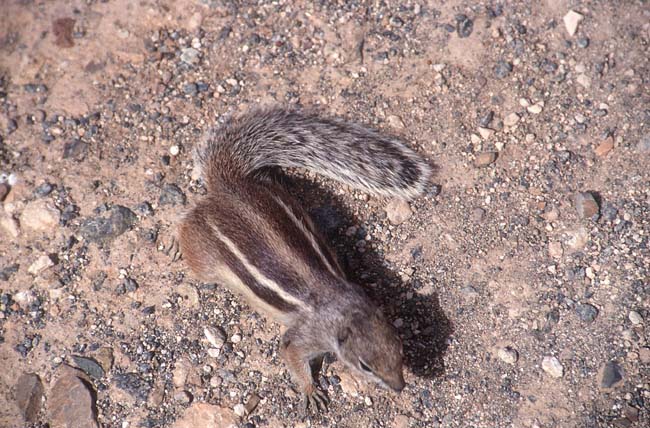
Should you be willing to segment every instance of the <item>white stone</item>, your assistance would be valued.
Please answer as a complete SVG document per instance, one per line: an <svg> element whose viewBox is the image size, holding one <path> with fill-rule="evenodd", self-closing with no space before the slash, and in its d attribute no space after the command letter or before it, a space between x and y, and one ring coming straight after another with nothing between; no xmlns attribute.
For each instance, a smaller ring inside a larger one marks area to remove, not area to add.
<svg viewBox="0 0 650 428"><path fill-rule="evenodd" d="M408 203L404 200L400 198L395 198L387 205L385 209L387 216L389 220L392 224L397 225L402 223L408 219L412 215L412 211Z"/></svg>
<svg viewBox="0 0 650 428"><path fill-rule="evenodd" d="M518 359L518 355L517 351L509 347L504 347L506 348L500 348L497 353L499 358L503 361L508 364L514 364L516 363Z"/></svg>
<svg viewBox="0 0 650 428"><path fill-rule="evenodd" d="M482 139L483 138L485 140L489 139L495 132L493 129L481 127L478 127L478 131Z"/></svg>
<svg viewBox="0 0 650 428"><path fill-rule="evenodd" d="M518 123L520 118L518 114L513 112L505 117L504 120L504 125L510 127L514 126Z"/></svg>
<svg viewBox="0 0 650 428"><path fill-rule="evenodd" d="M57 209L45 201L36 201L27 205L20 216L20 223L23 228L30 229L34 231L50 231L58 225L60 214Z"/></svg>
<svg viewBox="0 0 650 428"><path fill-rule="evenodd" d="M643 323L643 319L641 315L638 312L634 311L630 311L628 317L630 321L633 325L639 325Z"/></svg>
<svg viewBox="0 0 650 428"><path fill-rule="evenodd" d="M237 416L242 417L246 414L246 410L244 405L240 403L240 404L235 405L233 409L234 412Z"/></svg>
<svg viewBox="0 0 650 428"><path fill-rule="evenodd" d="M54 265L54 264L50 257L46 255L42 255L37 259L30 265L28 269L28 273L35 275L39 274L50 267Z"/></svg>
<svg viewBox="0 0 650 428"><path fill-rule="evenodd" d="M576 79L577 83L584 87L585 88L590 88L591 84L591 79L587 76L584 74L579 74Z"/></svg>
<svg viewBox="0 0 650 428"><path fill-rule="evenodd" d="M557 358L552 356L544 356L542 363L542 368L546 373L555 378L559 378L563 376L564 372L563 366Z"/></svg>
<svg viewBox="0 0 650 428"><path fill-rule="evenodd" d="M583 15L572 10L570 10L563 18L566 29L570 36L574 36L577 30L579 23L584 19Z"/></svg>
<svg viewBox="0 0 650 428"><path fill-rule="evenodd" d="M532 105L527 107L527 111L532 114L538 114L542 112L544 105L544 104L543 100Z"/></svg>

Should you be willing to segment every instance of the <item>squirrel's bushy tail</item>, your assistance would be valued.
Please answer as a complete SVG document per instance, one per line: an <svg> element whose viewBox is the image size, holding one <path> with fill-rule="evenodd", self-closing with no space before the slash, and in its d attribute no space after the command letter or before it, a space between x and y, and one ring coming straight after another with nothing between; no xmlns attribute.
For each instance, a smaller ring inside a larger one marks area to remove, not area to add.
<svg viewBox="0 0 650 428"><path fill-rule="evenodd" d="M431 168L420 156L397 139L385 136L359 125L349 123L336 119L327 119L311 114L306 114L280 109L267 109L252 111L211 131L203 145L197 150L197 159L208 188L213 190L218 182L255 174L268 167L298 167L307 169L359 189L384 196L398 196L408 199L414 198L423 192L431 174Z"/></svg>

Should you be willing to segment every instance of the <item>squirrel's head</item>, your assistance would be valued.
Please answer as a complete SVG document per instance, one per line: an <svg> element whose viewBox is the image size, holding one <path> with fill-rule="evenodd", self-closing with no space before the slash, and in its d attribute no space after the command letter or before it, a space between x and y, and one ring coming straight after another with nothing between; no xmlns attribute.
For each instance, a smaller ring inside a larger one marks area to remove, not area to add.
<svg viewBox="0 0 650 428"><path fill-rule="evenodd" d="M388 322L379 309L372 309L368 311L354 312L337 333L337 355L348 367L368 381L373 381L383 386L388 387L395 391L400 392L405 386L402 370L403 360L403 352L402 343L395 328Z"/></svg>

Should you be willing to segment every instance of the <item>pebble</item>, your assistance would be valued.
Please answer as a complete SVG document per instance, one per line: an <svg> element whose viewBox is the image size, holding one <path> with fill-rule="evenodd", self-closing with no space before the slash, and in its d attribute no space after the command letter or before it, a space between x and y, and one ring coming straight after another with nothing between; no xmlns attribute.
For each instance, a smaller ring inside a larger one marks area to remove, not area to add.
<svg viewBox="0 0 650 428"><path fill-rule="evenodd" d="M410 218L412 214L412 211L407 201L400 198L395 198L389 202L385 208L385 211L389 220L391 224L398 225L404 222Z"/></svg>
<svg viewBox="0 0 650 428"><path fill-rule="evenodd" d="M163 188L160 195L159 200L159 205L186 205L187 199L185 193L175 184L166 184Z"/></svg>
<svg viewBox="0 0 650 428"><path fill-rule="evenodd" d="M581 321L588 322L593 322L597 316L599 312L597 308L590 304L578 304L575 309L578 316Z"/></svg>
<svg viewBox="0 0 650 428"><path fill-rule="evenodd" d="M34 261L28 268L28 273L33 275L37 275L49 268L55 265L51 258L47 255L42 255Z"/></svg>
<svg viewBox="0 0 650 428"><path fill-rule="evenodd" d="M550 242L548 245L548 251L549 255L553 258L560 259L563 255L563 250L561 242L553 241L555 242Z"/></svg>
<svg viewBox="0 0 650 428"><path fill-rule="evenodd" d="M591 193L587 192L578 192L575 197L575 206L579 219L588 219L597 220L599 216L599 206L595 198Z"/></svg>
<svg viewBox="0 0 650 428"><path fill-rule="evenodd" d="M194 428L198 427L205 428L237 428L238 424L238 418L232 410L214 405L198 402L193 404L183 412L182 416L172 425L172 428Z"/></svg>
<svg viewBox="0 0 650 428"><path fill-rule="evenodd" d="M650 134L647 134L640 139L636 146L636 150L640 153L650 153Z"/></svg>
<svg viewBox="0 0 650 428"><path fill-rule="evenodd" d="M184 62L191 65L197 64L199 61L199 56L200 54L198 50L194 48L184 48L181 53L180 60Z"/></svg>
<svg viewBox="0 0 650 428"><path fill-rule="evenodd" d="M34 190L34 195L38 197L44 197L48 195L52 192L54 188L52 184L48 182L45 182L40 185Z"/></svg>
<svg viewBox="0 0 650 428"><path fill-rule="evenodd" d="M100 364L92 358L75 355L72 355L72 359L77 367L86 374L92 378L97 379L103 378L105 374L104 370Z"/></svg>
<svg viewBox="0 0 650 428"><path fill-rule="evenodd" d="M584 19L583 15L577 12L570 10L563 18L564 23L566 29L570 36L574 36L578 28L579 23Z"/></svg>
<svg viewBox="0 0 650 428"><path fill-rule="evenodd" d="M589 38L585 37L580 37L582 38L578 38L576 43L578 47L584 49L588 47L590 42Z"/></svg>
<svg viewBox="0 0 650 428"><path fill-rule="evenodd" d="M104 217L100 216L84 220L81 225L79 231L82 236L87 240L98 243L104 243L117 237L129 230L137 221L137 216L129 209L123 206L115 205L109 211L108 217Z"/></svg>
<svg viewBox="0 0 650 428"><path fill-rule="evenodd" d="M22 309L26 309L37 301L37 297L33 292L29 290L24 290L26 291L21 291L16 293L12 296L12 300L18 304Z"/></svg>
<svg viewBox="0 0 650 428"><path fill-rule="evenodd" d="M408 416L404 415L397 415L393 420L392 425L391 423L391 428L409 428L410 424L410 420Z"/></svg>
<svg viewBox="0 0 650 428"><path fill-rule="evenodd" d="M49 418L53 427L98 428L96 419L94 398L97 394L91 390L91 384L84 374L80 371L67 366L62 366L60 370L60 376L48 394L48 402Z"/></svg>
<svg viewBox="0 0 650 428"><path fill-rule="evenodd" d="M242 339L242 336L239 334L233 334L235 335L231 336L231 342L234 344L240 343Z"/></svg>
<svg viewBox="0 0 650 428"><path fill-rule="evenodd" d="M614 147L614 138L611 136L609 136L598 145L595 150L594 150L597 156L602 157L606 156Z"/></svg>
<svg viewBox="0 0 650 428"><path fill-rule="evenodd" d="M506 77L512 72L513 68L512 64L509 62L502 60L498 60L494 68L494 72L496 77L500 79L502 79Z"/></svg>
<svg viewBox="0 0 650 428"><path fill-rule="evenodd" d="M511 127L515 125L519 122L520 118L518 114L513 112L508 115L504 118L503 122L505 126Z"/></svg>
<svg viewBox="0 0 650 428"><path fill-rule="evenodd" d="M470 36L473 30L473 21L463 14L459 14L455 16L456 22L456 29L457 33L460 38L466 38Z"/></svg>
<svg viewBox="0 0 650 428"><path fill-rule="evenodd" d="M527 107L527 111L532 114L538 114L542 112L543 111L544 103L543 101L540 101L536 103Z"/></svg>
<svg viewBox="0 0 650 428"><path fill-rule="evenodd" d="M399 116L395 115L390 115L386 118L388 123L391 128L400 130L405 128L405 125L403 121Z"/></svg>
<svg viewBox="0 0 650 428"><path fill-rule="evenodd" d="M20 217L20 223L23 228L34 231L41 232L50 231L58 225L60 217L60 213L56 208L46 201L35 201L28 204L24 209Z"/></svg>
<svg viewBox="0 0 650 428"><path fill-rule="evenodd" d="M220 348L223 346L226 337L222 330L212 327L205 327L203 331L206 338L209 344L214 348Z"/></svg>
<svg viewBox="0 0 650 428"><path fill-rule="evenodd" d="M633 325L641 325L644 321L641 315L636 311L630 311L628 315L628 317L630 321Z"/></svg>
<svg viewBox="0 0 650 428"><path fill-rule="evenodd" d="M485 140L487 140L496 132L492 129L483 127L478 127L478 131L480 136Z"/></svg>
<svg viewBox="0 0 650 428"><path fill-rule="evenodd" d="M550 356L544 356L542 363L542 368L546 373L555 378L559 378L563 376L564 372L563 367L560 362L556 357Z"/></svg>
<svg viewBox="0 0 650 428"><path fill-rule="evenodd" d="M367 407L371 407L373 404L373 402L371 398L367 396L364 399L364 403Z"/></svg>
<svg viewBox="0 0 650 428"><path fill-rule="evenodd" d="M171 156L177 156L180 152L180 147L177 145L172 145L169 150Z"/></svg>
<svg viewBox="0 0 650 428"><path fill-rule="evenodd" d="M508 364L514 364L517 362L518 358L518 352L514 349L510 347L503 347L505 348L500 348L497 353L498 357L504 362Z"/></svg>
<svg viewBox="0 0 650 428"><path fill-rule="evenodd" d="M249 398L244 406L246 414L251 414L257 407L261 400L261 399L257 394L253 393Z"/></svg>
<svg viewBox="0 0 650 428"><path fill-rule="evenodd" d="M478 168L486 167L493 163L497 158L497 152L483 152L476 155L474 163L474 166Z"/></svg>
<svg viewBox="0 0 650 428"><path fill-rule="evenodd" d="M591 84L591 80L587 75L583 74L579 74L576 79L576 82L582 86L587 89L590 88Z"/></svg>
<svg viewBox="0 0 650 428"><path fill-rule="evenodd" d="M112 348L108 347L102 347L96 351L94 355L94 359L98 362L105 373L109 372L113 366L114 358L113 352Z"/></svg>
<svg viewBox="0 0 650 428"><path fill-rule="evenodd" d="M234 412L237 416L242 417L246 415L246 410L244 405L240 403L238 404L236 404L233 409Z"/></svg>
<svg viewBox="0 0 650 428"><path fill-rule="evenodd" d="M136 373L124 373L120 374L113 375L113 381L116 386L133 396L138 402L146 402L151 389L151 387L141 376Z"/></svg>
<svg viewBox="0 0 650 428"><path fill-rule="evenodd" d="M32 423L36 421L39 412L41 408L43 393L44 389L41 381L38 375L31 373L23 373L18 379L15 385L14 394L16 403L25 421L25 422Z"/></svg>
<svg viewBox="0 0 650 428"><path fill-rule="evenodd" d="M619 364L615 361L610 361L602 366L600 371L601 377L600 386L605 389L614 388L622 383L623 377L623 373L621 368Z"/></svg>

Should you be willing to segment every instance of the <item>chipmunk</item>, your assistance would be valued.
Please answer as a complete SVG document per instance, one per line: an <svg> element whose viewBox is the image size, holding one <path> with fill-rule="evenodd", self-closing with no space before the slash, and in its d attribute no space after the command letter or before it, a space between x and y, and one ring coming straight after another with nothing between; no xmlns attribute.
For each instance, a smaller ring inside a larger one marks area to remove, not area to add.
<svg viewBox="0 0 650 428"><path fill-rule="evenodd" d="M281 341L280 352L304 397L304 407L325 408L328 398L315 386L309 362L331 351L356 374L399 392L404 388L402 344L397 332L360 286L347 280L334 254L301 206L267 173L274 167L301 167L373 194L411 199L424 192L432 168L413 151L397 140L355 124L277 108L252 111L209 132L205 141L196 152L208 193L181 220L177 233L180 253L199 281L219 283L244 296L252 307L288 327Z"/></svg>

